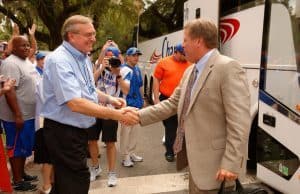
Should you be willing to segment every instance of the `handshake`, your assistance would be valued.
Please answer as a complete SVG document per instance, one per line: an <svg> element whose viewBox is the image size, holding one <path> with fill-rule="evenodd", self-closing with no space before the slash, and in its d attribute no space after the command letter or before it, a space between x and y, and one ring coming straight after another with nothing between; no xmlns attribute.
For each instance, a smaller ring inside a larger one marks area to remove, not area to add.
<svg viewBox="0 0 300 194"><path fill-rule="evenodd" d="M126 102L124 99L110 96L108 96L108 100L109 104L113 105L113 106L118 109L114 109L115 113L114 111L113 119L116 120L120 121L122 124L127 125L134 125L139 124L140 120L140 118L138 112L138 108L128 106L127 108L126 106Z"/></svg>
<svg viewBox="0 0 300 194"><path fill-rule="evenodd" d="M139 124L140 120L139 114L138 113L138 109L134 107L127 107L120 109L122 115L120 119L119 120L122 124L127 125L134 125Z"/></svg>

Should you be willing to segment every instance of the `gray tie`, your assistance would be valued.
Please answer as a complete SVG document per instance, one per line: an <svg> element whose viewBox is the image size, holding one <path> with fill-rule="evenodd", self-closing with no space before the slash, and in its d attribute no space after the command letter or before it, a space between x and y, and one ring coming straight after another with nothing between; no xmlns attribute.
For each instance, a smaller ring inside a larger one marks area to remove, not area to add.
<svg viewBox="0 0 300 194"><path fill-rule="evenodd" d="M191 94L194 83L197 77L198 70L197 70L196 66L194 66L188 82L183 104L182 110L180 115L179 126L178 124L177 134L173 147L175 153L177 153L181 151L184 137L185 130L184 127L184 120L186 116L186 113L188 109L190 102Z"/></svg>

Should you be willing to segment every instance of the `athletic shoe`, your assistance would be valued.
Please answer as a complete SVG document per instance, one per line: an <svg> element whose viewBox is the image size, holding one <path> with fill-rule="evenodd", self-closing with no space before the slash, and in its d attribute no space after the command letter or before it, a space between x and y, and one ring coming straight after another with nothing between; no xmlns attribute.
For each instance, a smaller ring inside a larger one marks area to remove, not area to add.
<svg viewBox="0 0 300 194"><path fill-rule="evenodd" d="M142 162L143 160L143 158L142 157L135 154L132 154L130 157L130 159L134 162Z"/></svg>
<svg viewBox="0 0 300 194"><path fill-rule="evenodd" d="M168 162L174 162L175 160L175 158L173 154L167 154L166 153L165 158Z"/></svg>
<svg viewBox="0 0 300 194"><path fill-rule="evenodd" d="M122 161L122 165L125 167L133 167L134 165L134 163L130 160L132 159L128 158Z"/></svg>
<svg viewBox="0 0 300 194"><path fill-rule="evenodd" d="M21 181L17 183L14 183L13 185L13 189L16 191L35 191L37 190L36 185L30 183L30 182Z"/></svg>
<svg viewBox="0 0 300 194"><path fill-rule="evenodd" d="M26 182L34 182L38 181L38 177L36 176L32 176L25 173L22 178L24 178L22 179Z"/></svg>
<svg viewBox="0 0 300 194"><path fill-rule="evenodd" d="M98 176L100 176L100 174L102 171L101 167L100 166L99 164L97 167L92 167L94 166L90 167L90 181L95 181Z"/></svg>
<svg viewBox="0 0 300 194"><path fill-rule="evenodd" d="M108 173L108 182L107 182L109 187L113 187L117 185L117 176L116 172L115 172L112 171Z"/></svg>

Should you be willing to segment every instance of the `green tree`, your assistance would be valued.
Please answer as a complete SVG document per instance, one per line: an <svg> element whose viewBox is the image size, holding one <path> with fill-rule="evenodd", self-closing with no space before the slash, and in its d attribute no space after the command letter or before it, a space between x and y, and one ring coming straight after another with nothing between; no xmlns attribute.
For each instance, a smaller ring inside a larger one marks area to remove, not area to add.
<svg viewBox="0 0 300 194"><path fill-rule="evenodd" d="M4 27L4 33L1 33L0 37L7 38L7 34L11 34L10 20L11 20L18 25L22 34L27 32L27 29L34 23L36 23L38 27L35 35L40 48L52 50L60 44L62 40L60 35L62 26L65 19L74 14L80 14L90 16L94 21L94 25L97 31L97 43L95 47L96 49L100 48L105 41L106 35L112 35L116 40L119 45L125 48L130 41L125 38L131 33L134 24L133 20L138 15L134 8L132 0L95 0L17 0L2 0L2 4L0 4L0 18Z"/></svg>
<svg viewBox="0 0 300 194"><path fill-rule="evenodd" d="M141 15L140 30L139 32L141 37L145 39L147 38L151 38L159 36L168 33L176 31L182 28L183 24L183 9L184 3L188 0L157 0L156 2L152 3L148 9Z"/></svg>

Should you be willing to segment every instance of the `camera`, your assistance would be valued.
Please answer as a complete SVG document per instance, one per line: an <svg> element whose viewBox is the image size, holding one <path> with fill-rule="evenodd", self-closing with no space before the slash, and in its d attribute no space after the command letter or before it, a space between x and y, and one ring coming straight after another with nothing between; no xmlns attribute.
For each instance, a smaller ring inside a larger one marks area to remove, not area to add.
<svg viewBox="0 0 300 194"><path fill-rule="evenodd" d="M116 68L120 67L121 63L121 61L119 60L120 59L114 56L112 57L108 60L109 64L112 68Z"/></svg>
<svg viewBox="0 0 300 194"><path fill-rule="evenodd" d="M112 41L112 36L107 36L106 39L108 41Z"/></svg>

